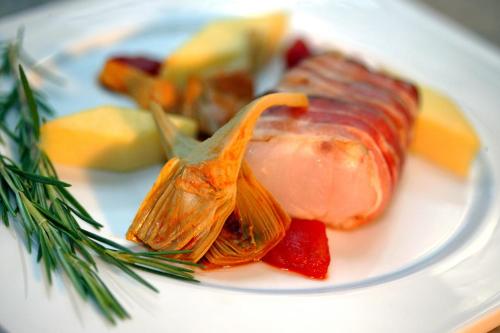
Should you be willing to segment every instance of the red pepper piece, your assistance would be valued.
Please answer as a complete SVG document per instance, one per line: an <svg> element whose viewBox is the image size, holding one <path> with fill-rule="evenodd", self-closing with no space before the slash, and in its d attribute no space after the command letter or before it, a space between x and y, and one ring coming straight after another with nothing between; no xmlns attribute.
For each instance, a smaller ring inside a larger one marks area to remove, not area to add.
<svg viewBox="0 0 500 333"><path fill-rule="evenodd" d="M311 52L309 48L305 42L301 39L296 39L292 45L288 49L285 54L286 58L286 62L287 68L291 68L295 66L305 59L311 56Z"/></svg>
<svg viewBox="0 0 500 333"><path fill-rule="evenodd" d="M143 56L117 56L110 59L112 60L123 63L140 70L144 72L153 76L157 76L159 74L161 66L161 62L151 58Z"/></svg>
<svg viewBox="0 0 500 333"><path fill-rule="evenodd" d="M330 256L325 226L322 222L297 219L293 219L289 228L283 240L270 251L263 259L263 261L276 267L289 270L317 279L325 279L330 262Z"/></svg>

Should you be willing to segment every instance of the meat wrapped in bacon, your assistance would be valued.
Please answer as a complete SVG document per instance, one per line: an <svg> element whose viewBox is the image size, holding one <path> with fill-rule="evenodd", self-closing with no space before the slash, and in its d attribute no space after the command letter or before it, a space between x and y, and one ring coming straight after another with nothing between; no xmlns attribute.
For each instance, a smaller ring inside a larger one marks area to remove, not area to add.
<svg viewBox="0 0 500 333"><path fill-rule="evenodd" d="M336 53L329 53L306 59L285 74L277 90L303 92L309 94L310 104L306 113L283 107L270 109L260 119L247 152L247 159L257 178L276 198L292 217L322 221L333 227L348 229L368 221L380 215L387 206L399 179L418 106L418 91L412 84L369 69L361 63Z"/></svg>

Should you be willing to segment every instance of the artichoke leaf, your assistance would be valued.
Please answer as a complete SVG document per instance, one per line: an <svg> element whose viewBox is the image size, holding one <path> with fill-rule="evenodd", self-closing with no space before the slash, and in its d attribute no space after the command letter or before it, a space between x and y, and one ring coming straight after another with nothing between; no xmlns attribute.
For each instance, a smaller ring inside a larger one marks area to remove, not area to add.
<svg viewBox="0 0 500 333"><path fill-rule="evenodd" d="M177 155L166 163L152 188L141 205L127 233L127 239L143 243L156 250L190 250L189 254L179 254L180 258L197 262L205 255L220 235L226 221L236 207L239 215L251 229L255 230L254 219L251 212L260 204L272 202L265 210L272 212L281 220L277 223L272 217L267 224L278 226L278 242L283 232L278 225L288 226L289 218L264 188L254 179L247 165L240 177L240 170L246 146L251 138L253 129L260 114L271 106L286 105L293 107L307 107L307 98L304 94L290 93L277 93L261 97L240 110L233 118L210 138L200 143L193 140L183 140L181 134L170 129L170 133L163 117L157 117L160 110L152 108L160 130L168 129L164 134L163 142L168 155ZM238 243L233 237L216 248L215 252L206 258L210 261L225 255L225 246L233 246L233 254L238 252ZM241 204L237 205L237 189L241 182L241 177L248 187L242 186ZM237 259L238 263L259 259L255 256L250 259ZM254 204L250 203L256 192L260 194ZM255 236L253 242L264 238ZM260 189L254 193L253 188Z"/></svg>
<svg viewBox="0 0 500 333"><path fill-rule="evenodd" d="M243 161L237 183L236 208L226 221L221 232L204 257L204 261L214 266L230 266L259 260L283 238L290 224L290 218L283 208L257 180L253 175L252 171L247 163Z"/></svg>

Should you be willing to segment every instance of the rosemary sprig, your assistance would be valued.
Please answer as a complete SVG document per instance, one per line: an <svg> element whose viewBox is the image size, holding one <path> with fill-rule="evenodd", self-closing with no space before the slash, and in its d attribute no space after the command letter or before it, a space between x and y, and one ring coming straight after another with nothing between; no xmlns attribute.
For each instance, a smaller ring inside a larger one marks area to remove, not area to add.
<svg viewBox="0 0 500 333"><path fill-rule="evenodd" d="M4 224L18 223L24 232L28 253L36 247L38 261L42 264L49 283L52 281L52 274L57 271L64 273L82 298L86 300L92 300L110 322L115 323L116 318L126 319L129 315L100 277L95 260L96 256L106 263L117 268L135 280L149 288L156 291L154 287L137 273L135 269L173 278L194 281L193 270L188 267L198 265L173 258L180 251L147 252L135 252L111 240L98 235L81 227L78 220L97 228L101 227L67 190L68 184L60 180L48 157L39 146L40 128L44 118L51 115L53 111L40 93L31 88L22 66L23 56L21 49L22 34L18 35L17 41L0 43L0 80L10 83L11 88L4 92L0 92L0 132L6 135L11 141L11 150L16 158L12 158L0 153L0 216Z"/></svg>

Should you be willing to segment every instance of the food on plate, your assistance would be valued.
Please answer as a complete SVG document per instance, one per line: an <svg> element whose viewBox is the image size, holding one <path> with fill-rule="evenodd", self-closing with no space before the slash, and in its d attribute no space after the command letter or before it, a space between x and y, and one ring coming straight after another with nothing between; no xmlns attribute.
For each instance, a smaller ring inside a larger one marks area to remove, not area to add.
<svg viewBox="0 0 500 333"><path fill-rule="evenodd" d="M310 48L303 39L298 38L294 40L290 46L286 49L285 56L286 68L288 69L293 67L299 64L303 60L311 56L312 54Z"/></svg>
<svg viewBox="0 0 500 333"><path fill-rule="evenodd" d="M381 214L389 203L400 175L419 102L417 88L412 84L369 69L357 61L336 53L327 53L306 59L286 73L278 87L278 91L294 91L308 94L310 103L307 112L297 112L291 108L279 107L268 110L259 120L247 152L246 157L257 179L265 186L292 217L296 218L321 221L335 228L350 229L373 219Z"/></svg>
<svg viewBox="0 0 500 333"><path fill-rule="evenodd" d="M205 255L204 261L213 266L229 266L258 261L282 240L290 224L290 217L265 188L256 180L248 164L244 160L238 176L235 209L225 221L220 234Z"/></svg>
<svg viewBox="0 0 500 333"><path fill-rule="evenodd" d="M160 138L152 115L145 111L109 106L101 106L48 121L41 128L41 147L55 163L114 171L129 171L166 161L160 142ZM168 114L169 119L186 135L195 136L197 132L196 122L191 119L177 115Z"/></svg>
<svg viewBox="0 0 500 333"><path fill-rule="evenodd" d="M256 180L247 163L243 161L238 176L235 209L225 221L221 232L205 256L203 261L206 267L215 267L236 265L259 260L284 237L285 232L289 225L290 219L284 210ZM159 106L155 105L152 110L158 126L164 148L168 158L178 157L183 158L187 157L200 143L179 131Z"/></svg>
<svg viewBox="0 0 500 333"><path fill-rule="evenodd" d="M132 97L140 107L148 109L153 101L169 112L181 114L196 119L202 132L212 134L225 123L242 107L250 102L254 96L253 75L277 50L287 26L287 15L281 12L277 12L257 17L220 20L209 24L176 51L169 55L161 67L160 76L160 62L152 58L141 56L115 56L106 61L99 75L99 82L109 90Z"/></svg>
<svg viewBox="0 0 500 333"><path fill-rule="evenodd" d="M318 221L310 221L297 219L293 219L284 239L264 256L263 261L276 267L289 270L317 279L324 279L326 277L330 263L330 255L327 238L325 224Z"/></svg>
<svg viewBox="0 0 500 333"><path fill-rule="evenodd" d="M248 71L223 72L205 77L194 76L190 77L185 87L178 89L168 81L160 77L151 76L151 72L156 74L158 62L153 59L144 57L132 57L120 56L108 59L99 75L99 80L103 86L112 91L131 97L141 107L149 109L151 103L159 104L162 108L171 113L176 113L195 119L199 125L201 131L206 134L212 134L230 119L242 107L250 102L254 95L253 79Z"/></svg>
<svg viewBox="0 0 500 333"><path fill-rule="evenodd" d="M279 50L282 41L288 28L288 14L281 11L270 13L264 15L240 19L240 21L226 22L228 29L241 25L243 30L250 36L252 47L251 53L252 61L252 70L257 71L263 65Z"/></svg>
<svg viewBox="0 0 500 333"><path fill-rule="evenodd" d="M244 71L237 72L222 73L204 78L194 77L190 78L184 92L184 98L180 113L186 116L195 118L200 126L201 131L208 134L212 134L234 116L238 110L252 101L254 94L253 80L249 73Z"/></svg>
<svg viewBox="0 0 500 333"><path fill-rule="evenodd" d="M161 76L181 87L185 85L191 76L199 76L203 77L225 72L242 71L253 72L266 62L277 49L286 30L288 19L286 13L277 12L258 17L218 20L207 25L178 49L168 56L162 67Z"/></svg>
<svg viewBox="0 0 500 333"><path fill-rule="evenodd" d="M169 82L160 78L156 78L150 75L152 65L148 63L154 63L154 61L148 58L140 58L141 61L136 60L139 58L131 58L135 61L129 60L127 61L123 59L131 59L122 56L109 59L105 64L99 75L99 80L106 88L115 92L127 95L134 99L139 106L146 109L149 108L151 102L159 103L165 109L174 108L178 101L179 97L176 88Z"/></svg>
<svg viewBox="0 0 500 333"><path fill-rule="evenodd" d="M191 252L179 254L180 258L199 261L210 248L221 232L225 222L236 206L237 182L246 146L251 137L253 128L260 114L273 105L286 105L292 107L307 107L307 98L303 94L291 93L279 93L264 96L249 104L211 137L195 147L186 157L174 157L165 164L157 180L141 205L127 233L127 239L143 243L156 250L187 250Z"/></svg>
<svg viewBox="0 0 500 333"><path fill-rule="evenodd" d="M149 56L140 55L132 56L126 56L122 55L120 56L116 56L111 58L110 60L123 63L142 71L142 72L147 74L151 76L158 76L160 72L161 68L161 62Z"/></svg>
<svg viewBox="0 0 500 333"><path fill-rule="evenodd" d="M39 246L38 258L44 262L49 283L53 271L62 269L82 296L93 299L109 320L129 316L101 280L93 259L95 255L154 290L150 284L130 268L141 269L152 273L193 281L192 270L200 262L210 267L228 266L262 260L272 265L317 279L325 279L331 262L324 222L335 228L350 229L373 219L383 213L394 193L403 168L407 147L462 177L467 174L480 145L479 138L453 101L426 86L419 91L409 82L372 70L355 60L338 53L313 54L303 40L296 40L286 54L287 72L275 92L251 102L254 93L253 80L255 74L278 48L286 26L286 14L275 13L261 17L219 21L209 25L162 63L146 57L114 57L107 61L98 79L109 90L132 97L139 106L152 112L108 106L98 107L42 124L45 111L50 112L41 95L31 89L21 66L17 67L19 44L6 45L4 66L6 77L13 85L5 97L4 116L18 110L16 127L2 126L1 131L12 139L17 157L0 156L7 195L2 195L5 225L16 220L25 230L28 250L33 239ZM64 188L70 185L59 180L48 156L57 163L116 171L130 171L169 159L138 211L126 237L162 252L136 251L80 227L77 218L95 227L101 227ZM198 127L212 137L202 142L195 141ZM423 111L417 115L421 98Z"/></svg>
<svg viewBox="0 0 500 333"><path fill-rule="evenodd" d="M229 266L259 260L315 278L325 278L330 260L324 223L333 228L351 229L374 219L385 211L397 187L409 145L413 142L414 150L464 173L478 147L477 139L452 110L436 116L433 111L422 114L414 141L413 130L420 106L420 92L414 84L390 74L370 68L355 59L337 52L314 53L303 39L296 39L284 54L287 70L276 89L280 93L263 97L236 113L251 101L254 93L253 80L255 72L274 53L282 38L286 24L286 15L277 13L257 18L222 20L209 24L164 61L158 74L159 62L145 57L116 57L108 60L100 75L100 81L111 90L130 96L153 112L168 161L140 207L126 237L156 250L190 250L177 255L183 259L201 261L209 267ZM181 134L172 125L164 110L193 118L205 134L215 134L210 139L200 142ZM447 140L457 135L466 140L465 151L443 153L443 147L422 148L419 143L436 140L436 122L447 127ZM452 108L445 98L423 88L423 109ZM308 109L294 107L303 104L307 95ZM242 160L248 139L247 160ZM250 141L254 121L257 126ZM265 111L257 122L256 114ZM291 229L289 213L294 219Z"/></svg>
<svg viewBox="0 0 500 333"><path fill-rule="evenodd" d="M480 141L478 136L457 105L448 97L433 89L426 86L420 86L422 104L421 111L416 121L413 140L410 149L415 153L424 157L459 176L464 177L469 173L470 166L476 155L480 147Z"/></svg>
<svg viewBox="0 0 500 333"><path fill-rule="evenodd" d="M419 85L420 104L419 111L416 117L410 147L410 152L421 156L441 167L461 177L467 177L471 165L480 147L480 140L474 129L455 102L445 95L428 86ZM288 69L293 67L312 55L311 49L304 39L299 38L292 42L284 54L284 60ZM404 78L398 73L388 68L380 68L381 72L385 73L390 77Z"/></svg>

